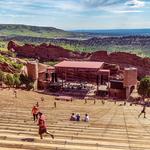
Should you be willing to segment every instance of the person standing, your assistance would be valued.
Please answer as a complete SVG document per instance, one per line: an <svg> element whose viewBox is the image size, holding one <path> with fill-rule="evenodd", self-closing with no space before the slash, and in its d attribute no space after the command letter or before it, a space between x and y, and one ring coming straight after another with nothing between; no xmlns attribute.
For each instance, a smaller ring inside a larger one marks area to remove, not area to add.
<svg viewBox="0 0 150 150"><path fill-rule="evenodd" d="M37 101L36 106L39 107L39 103Z"/></svg>
<svg viewBox="0 0 150 150"><path fill-rule="evenodd" d="M16 99L17 97L17 92L18 91L14 90L14 95Z"/></svg>
<svg viewBox="0 0 150 150"><path fill-rule="evenodd" d="M54 102L54 108L56 108L56 102Z"/></svg>
<svg viewBox="0 0 150 150"><path fill-rule="evenodd" d="M43 139L43 135L44 133L49 134L52 138L53 139L54 139L54 135L48 132L47 129L46 122L45 121L45 117L42 116L44 115L40 112L38 113L39 115L38 124L37 124L39 127L39 134L41 139Z"/></svg>

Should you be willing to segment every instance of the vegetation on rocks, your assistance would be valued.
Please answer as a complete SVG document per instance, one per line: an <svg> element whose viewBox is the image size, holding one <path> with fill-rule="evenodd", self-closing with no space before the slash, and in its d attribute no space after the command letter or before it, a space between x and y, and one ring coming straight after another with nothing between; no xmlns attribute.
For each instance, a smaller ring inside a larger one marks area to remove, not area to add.
<svg viewBox="0 0 150 150"><path fill-rule="evenodd" d="M23 64L16 62L8 57L5 56L0 54L0 63L6 63L15 69L19 70L17 71L21 70L21 69L23 66Z"/></svg>
<svg viewBox="0 0 150 150"><path fill-rule="evenodd" d="M140 82L140 84L138 88L138 93L143 97L143 101L146 97L150 97L150 76L145 76L147 77L142 78Z"/></svg>

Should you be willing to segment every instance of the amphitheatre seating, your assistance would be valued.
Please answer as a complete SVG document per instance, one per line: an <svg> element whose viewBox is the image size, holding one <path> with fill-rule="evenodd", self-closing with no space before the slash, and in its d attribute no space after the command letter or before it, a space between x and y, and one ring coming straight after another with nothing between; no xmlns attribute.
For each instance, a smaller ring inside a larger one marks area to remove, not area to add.
<svg viewBox="0 0 150 150"><path fill-rule="evenodd" d="M18 99L14 98L12 90L4 90L0 92L0 149L5 150L150 150L150 119L137 118L137 116L141 110L141 106L129 106L129 103L125 106L118 106L122 102L117 102L117 104L110 102L105 102L105 105L102 105L100 101L97 101L96 105L93 105L93 101L90 101L85 105L83 101L76 100L71 103L66 103L66 101L57 101L57 109L52 107L55 99L56 98L48 95L42 95L45 100L40 102L41 94L25 91L18 91ZM40 110L46 115L46 119L49 131L54 134L55 138L52 140L48 135L44 135L44 139L40 140L38 133L38 129L37 124L33 122L31 112L31 107L38 101L40 106ZM85 113L89 113L90 118L90 122L73 122L68 120L72 112L76 113L80 113L81 117L83 117ZM147 107L147 117L150 118L150 111Z"/></svg>

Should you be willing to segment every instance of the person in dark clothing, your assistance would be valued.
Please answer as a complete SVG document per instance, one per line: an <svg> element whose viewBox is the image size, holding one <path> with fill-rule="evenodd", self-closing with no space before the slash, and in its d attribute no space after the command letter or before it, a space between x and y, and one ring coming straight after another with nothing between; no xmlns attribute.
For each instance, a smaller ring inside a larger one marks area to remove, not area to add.
<svg viewBox="0 0 150 150"><path fill-rule="evenodd" d="M146 103L145 105L144 103L143 108L142 110L138 116L138 118L143 114L144 114L144 118L146 118L146 110L145 112L146 108Z"/></svg>
<svg viewBox="0 0 150 150"><path fill-rule="evenodd" d="M77 114L76 117L76 121L80 121L80 114Z"/></svg>
<svg viewBox="0 0 150 150"><path fill-rule="evenodd" d="M54 102L54 108L56 108L56 102Z"/></svg>
<svg viewBox="0 0 150 150"><path fill-rule="evenodd" d="M16 99L17 97L17 92L18 91L14 90L14 95Z"/></svg>
<svg viewBox="0 0 150 150"><path fill-rule="evenodd" d="M39 103L37 101L36 106L39 107Z"/></svg>

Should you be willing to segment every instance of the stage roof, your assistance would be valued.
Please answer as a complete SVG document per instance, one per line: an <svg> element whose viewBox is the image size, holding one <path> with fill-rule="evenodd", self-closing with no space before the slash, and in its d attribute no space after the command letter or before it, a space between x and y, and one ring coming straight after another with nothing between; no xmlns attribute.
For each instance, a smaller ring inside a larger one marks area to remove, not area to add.
<svg viewBox="0 0 150 150"><path fill-rule="evenodd" d="M63 61L55 65L55 67L70 68L78 68L93 69L99 69L103 67L104 62L89 61Z"/></svg>

